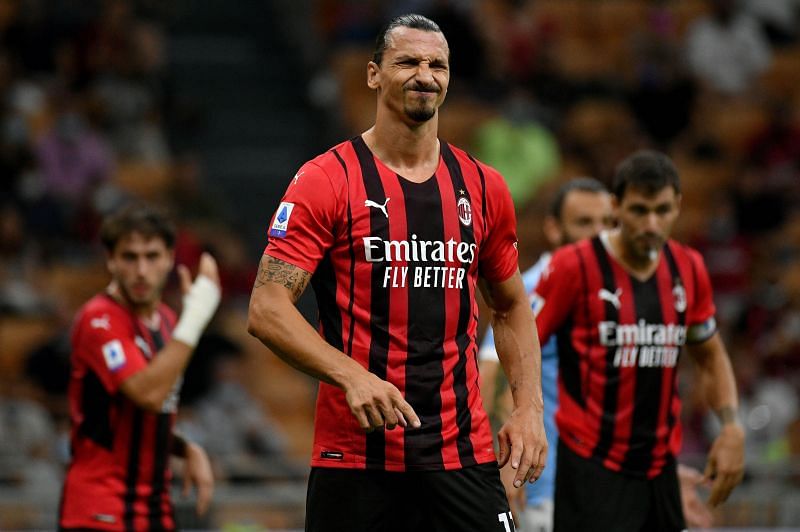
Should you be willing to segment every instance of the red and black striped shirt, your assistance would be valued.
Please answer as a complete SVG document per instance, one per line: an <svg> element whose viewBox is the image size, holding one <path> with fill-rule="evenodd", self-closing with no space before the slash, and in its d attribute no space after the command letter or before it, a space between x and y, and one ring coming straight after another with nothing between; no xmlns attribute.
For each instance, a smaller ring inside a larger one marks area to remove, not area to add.
<svg viewBox="0 0 800 532"><path fill-rule="evenodd" d="M552 333L556 335L559 355L559 408L556 417L561 439L578 455L595 460L611 470L652 478L659 474L667 462L673 460L681 446L680 403L676 383L678 357L683 344L706 341L715 332L714 307L708 274L699 253L670 239L664 246L655 273L644 282L633 277L607 252L602 236L565 247L556 252L536 291L534 305L540 339L544 343Z"/></svg>
<svg viewBox="0 0 800 532"><path fill-rule="evenodd" d="M66 477L61 501L60 526L64 528L84 528L108 530L173 530L175 526L169 489L171 476L168 466L180 381L158 414L142 410L120 392L120 385L128 378L144 368L170 338L175 322L175 314L163 304L158 308L160 326L155 330L147 327L129 310L104 293L93 298L79 311L72 333L71 373L68 393L72 426L71 437L71 460Z"/></svg>
<svg viewBox="0 0 800 532"><path fill-rule="evenodd" d="M491 432L480 398L476 357L477 307L475 295L478 275L494 282L504 281L517 271L516 222L510 194L500 174L456 148L441 141L441 158L433 177L419 184L397 175L373 155L360 136L338 145L304 165L294 178L274 216L269 231L271 237L265 253L313 273L312 282L320 314L320 333L330 343L379 377L393 383L420 416L422 427L364 432L351 413L341 389L321 382L317 402L312 466L379 469L392 471L454 469L495 460Z"/></svg>

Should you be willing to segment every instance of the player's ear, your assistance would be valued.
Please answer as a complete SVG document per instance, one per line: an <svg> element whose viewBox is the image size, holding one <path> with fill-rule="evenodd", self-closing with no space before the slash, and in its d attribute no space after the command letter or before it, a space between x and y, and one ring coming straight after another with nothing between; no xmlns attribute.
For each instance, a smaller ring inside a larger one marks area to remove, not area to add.
<svg viewBox="0 0 800 532"><path fill-rule="evenodd" d="M373 61L370 61L367 66L367 84L369 88L373 90L377 90L380 85L379 81L380 73L380 66Z"/></svg>
<svg viewBox="0 0 800 532"><path fill-rule="evenodd" d="M676 193L675 203L676 209L679 213L680 211L682 199L682 194L678 193L677 195Z"/></svg>
<svg viewBox="0 0 800 532"><path fill-rule="evenodd" d="M114 277L115 273L115 263L113 259L113 252L106 250L104 254L105 258L107 271Z"/></svg>
<svg viewBox="0 0 800 532"><path fill-rule="evenodd" d="M544 217L542 224L543 233L550 246L554 248L560 246L563 242L563 230L560 224L556 218L550 215Z"/></svg>

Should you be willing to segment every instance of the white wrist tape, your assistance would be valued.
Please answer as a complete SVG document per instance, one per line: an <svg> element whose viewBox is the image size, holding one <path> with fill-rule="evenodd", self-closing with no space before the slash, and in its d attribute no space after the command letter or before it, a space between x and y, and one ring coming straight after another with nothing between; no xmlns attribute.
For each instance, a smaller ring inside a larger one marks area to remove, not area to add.
<svg viewBox="0 0 800 532"><path fill-rule="evenodd" d="M214 314L219 304L221 297L220 287L205 275L199 275L193 283L190 289L183 297L183 309L180 317L172 333L172 338L180 341L190 346L195 347L202 333Z"/></svg>

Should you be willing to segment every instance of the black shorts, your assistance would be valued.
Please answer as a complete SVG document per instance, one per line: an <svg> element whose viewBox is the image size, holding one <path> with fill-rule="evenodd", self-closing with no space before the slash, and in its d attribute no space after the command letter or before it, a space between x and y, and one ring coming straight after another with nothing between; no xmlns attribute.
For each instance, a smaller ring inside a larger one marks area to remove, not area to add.
<svg viewBox="0 0 800 532"><path fill-rule="evenodd" d="M578 456L559 439L557 457L554 520L554 532L600 531L609 532L677 532L687 529L682 512L677 470L674 461L665 467L660 475L652 479L634 477L614 472L591 460Z"/></svg>
<svg viewBox="0 0 800 532"><path fill-rule="evenodd" d="M514 532L515 529L496 462L450 471L387 472L383 471L323 468L312 468L309 479L305 531L312 532Z"/></svg>

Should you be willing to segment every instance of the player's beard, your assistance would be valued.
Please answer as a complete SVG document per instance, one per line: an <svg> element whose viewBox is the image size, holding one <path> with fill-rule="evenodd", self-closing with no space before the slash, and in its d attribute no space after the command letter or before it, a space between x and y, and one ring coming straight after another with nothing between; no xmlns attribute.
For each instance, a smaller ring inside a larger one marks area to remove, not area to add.
<svg viewBox="0 0 800 532"><path fill-rule="evenodd" d="M404 111L409 118L419 123L427 122L435 116L440 92L439 88L434 85L424 85L413 83L406 87L403 91L424 91L430 97L421 97L413 95L405 94Z"/></svg>
<svg viewBox="0 0 800 532"><path fill-rule="evenodd" d="M117 286L120 292L129 305L136 309L146 309L155 305L160 300L160 296L167 280L156 286L151 286L144 295L138 295L128 286L124 283L118 281Z"/></svg>
<svg viewBox="0 0 800 532"><path fill-rule="evenodd" d="M429 104L421 103L423 104L409 105L405 105L405 112L411 119L417 122L427 122L436 114L436 108L434 104L427 105Z"/></svg>

